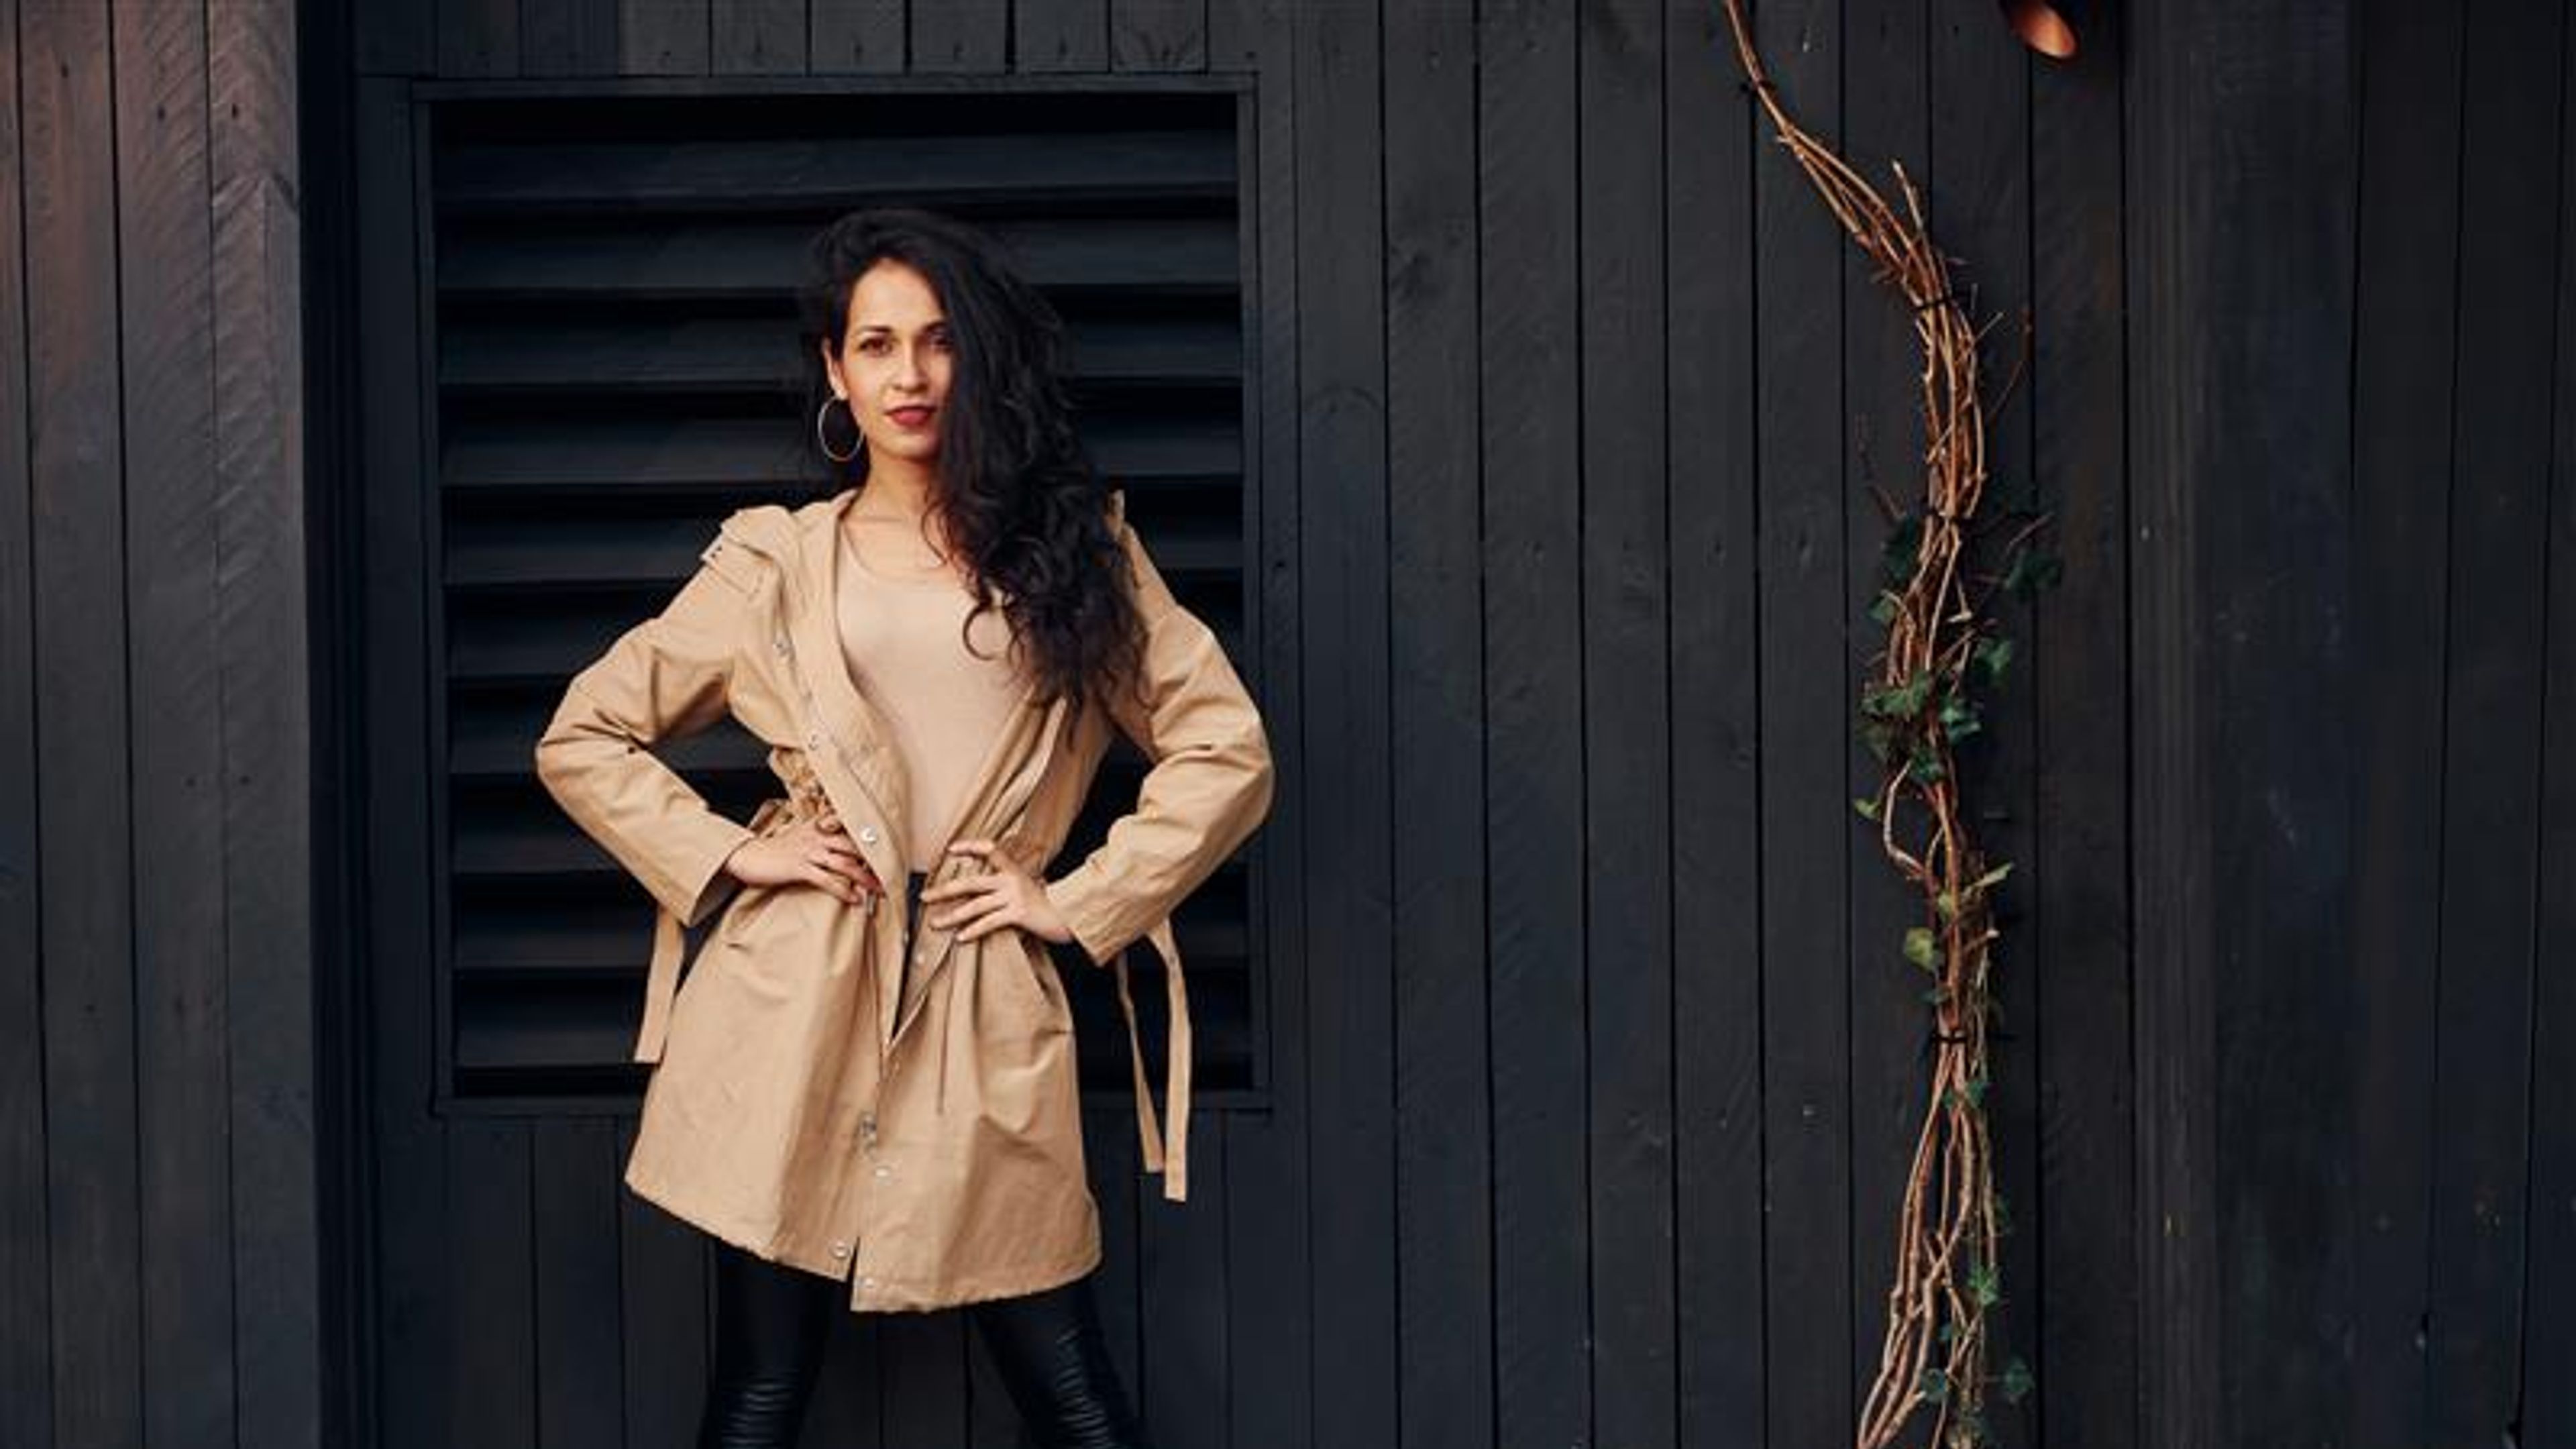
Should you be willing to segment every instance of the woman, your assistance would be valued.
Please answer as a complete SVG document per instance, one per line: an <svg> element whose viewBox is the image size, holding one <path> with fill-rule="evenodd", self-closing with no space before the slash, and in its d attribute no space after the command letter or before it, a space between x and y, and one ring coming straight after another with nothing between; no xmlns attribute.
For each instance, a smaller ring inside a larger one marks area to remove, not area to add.
<svg viewBox="0 0 2576 1449"><path fill-rule="evenodd" d="M1176 601L1078 444L1061 384L1062 324L985 237L932 213L888 208L848 215L816 237L802 303L819 447L847 486L801 508L751 507L729 517L664 612L630 630L573 680L536 750L540 778L569 814L638 877L660 904L638 1057L655 1065L625 1176L630 1189L718 1240L717 1342L700 1443L729 1449L793 1443L837 1301L866 1312L966 1306L1023 1418L1044 1444L1123 1446L1139 1442L1090 1297L1101 1232L1084 1171L1071 1014L1044 942L1070 943L1113 971L1135 1045L1122 947L1144 938L1163 956L1172 1010L1166 1112L1158 1122L1139 1055L1134 1075L1145 1161L1183 1198L1190 1035L1169 912L1257 828L1272 798L1270 755L1260 715L1209 629ZM728 712L765 743L783 790L744 825L720 816L649 751ZM1153 760L1135 805L1071 871L1045 878L1116 730ZM682 981L682 931L723 908ZM898 876L907 882L902 912L878 906Z"/></svg>

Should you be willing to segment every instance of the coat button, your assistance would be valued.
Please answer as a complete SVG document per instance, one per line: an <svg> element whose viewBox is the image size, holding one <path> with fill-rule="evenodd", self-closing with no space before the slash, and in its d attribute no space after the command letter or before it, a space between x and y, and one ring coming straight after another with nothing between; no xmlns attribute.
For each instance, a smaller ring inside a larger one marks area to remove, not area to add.
<svg viewBox="0 0 2576 1449"><path fill-rule="evenodd" d="M874 1176L880 1180L889 1179L893 1174L893 1168L887 1164L878 1164L874 1169Z"/></svg>
<svg viewBox="0 0 2576 1449"><path fill-rule="evenodd" d="M858 833L858 837L863 844L876 844L879 839L879 833L874 826L863 826Z"/></svg>
<svg viewBox="0 0 2576 1449"><path fill-rule="evenodd" d="M863 1288L873 1288L876 1281L872 1275L863 1275L860 1279L860 1286Z"/></svg>
<svg viewBox="0 0 2576 1449"><path fill-rule="evenodd" d="M849 1255L849 1246L843 1242L833 1242L830 1247L830 1254L836 1260L846 1260Z"/></svg>
<svg viewBox="0 0 2576 1449"><path fill-rule="evenodd" d="M783 633L774 638L774 648L776 653L783 657L787 656L790 651L790 646L787 638Z"/></svg>

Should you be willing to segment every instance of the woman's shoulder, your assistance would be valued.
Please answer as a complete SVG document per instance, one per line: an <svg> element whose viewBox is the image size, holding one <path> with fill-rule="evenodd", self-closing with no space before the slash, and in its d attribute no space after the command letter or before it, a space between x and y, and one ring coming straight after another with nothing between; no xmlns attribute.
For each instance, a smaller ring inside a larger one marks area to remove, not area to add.
<svg viewBox="0 0 2576 1449"><path fill-rule="evenodd" d="M792 504L766 502L741 506L724 517L707 549L711 556L729 551L737 557L748 555L781 565L791 560L802 538L812 531L830 529L837 512L837 494Z"/></svg>

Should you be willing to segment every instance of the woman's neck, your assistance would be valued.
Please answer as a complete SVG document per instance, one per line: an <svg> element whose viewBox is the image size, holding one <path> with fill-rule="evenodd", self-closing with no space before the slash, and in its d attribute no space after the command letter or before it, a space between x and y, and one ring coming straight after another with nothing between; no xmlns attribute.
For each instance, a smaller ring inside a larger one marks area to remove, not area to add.
<svg viewBox="0 0 2576 1449"><path fill-rule="evenodd" d="M908 460L872 460L860 497L860 506L870 512L901 516L917 520L930 510L935 478L931 470Z"/></svg>

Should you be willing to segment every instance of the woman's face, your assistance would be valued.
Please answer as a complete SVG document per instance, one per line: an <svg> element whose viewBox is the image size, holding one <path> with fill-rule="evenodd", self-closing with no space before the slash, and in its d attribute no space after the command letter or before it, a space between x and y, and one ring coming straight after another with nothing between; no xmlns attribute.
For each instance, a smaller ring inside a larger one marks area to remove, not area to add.
<svg viewBox="0 0 2576 1449"><path fill-rule="evenodd" d="M946 322L936 293L925 276L909 265L891 258L878 261L857 279L850 295L845 332L836 353L827 341L821 351L833 392L848 402L872 458L896 457L927 463L938 453L938 410L944 403L950 382L952 358Z"/></svg>

